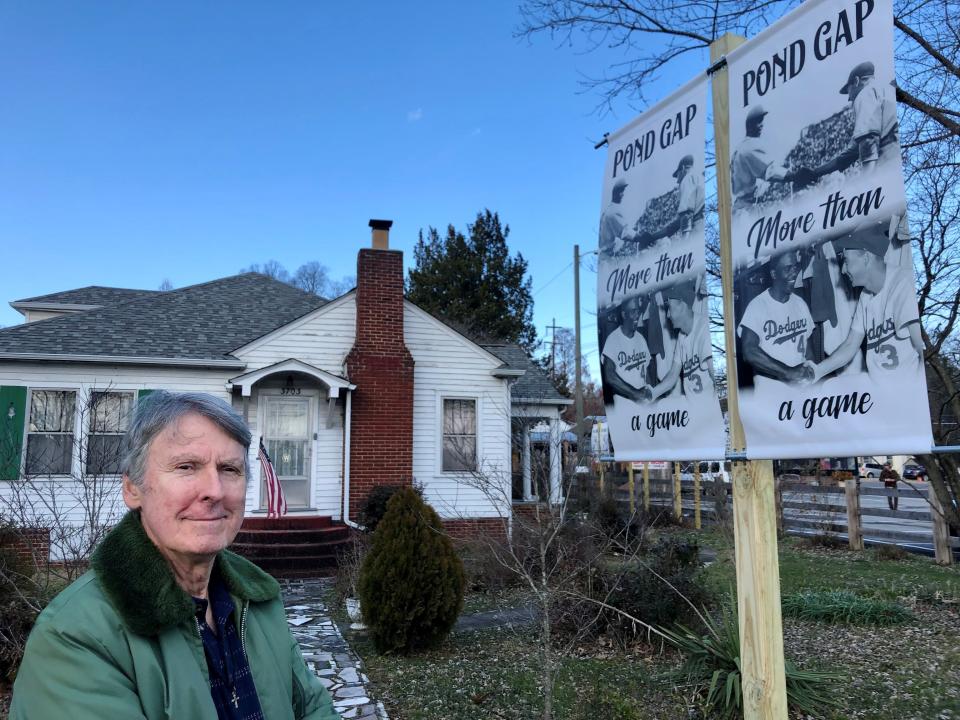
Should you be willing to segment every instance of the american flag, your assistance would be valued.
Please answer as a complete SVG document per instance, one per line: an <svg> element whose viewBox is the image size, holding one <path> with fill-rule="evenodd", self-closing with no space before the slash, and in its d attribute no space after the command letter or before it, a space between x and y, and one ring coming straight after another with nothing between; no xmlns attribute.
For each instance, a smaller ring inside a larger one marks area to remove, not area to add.
<svg viewBox="0 0 960 720"><path fill-rule="evenodd" d="M266 484L268 518L279 518L287 513L287 505L281 484L277 476L270 458L264 445L261 436L258 455L260 461L262 474Z"/></svg>

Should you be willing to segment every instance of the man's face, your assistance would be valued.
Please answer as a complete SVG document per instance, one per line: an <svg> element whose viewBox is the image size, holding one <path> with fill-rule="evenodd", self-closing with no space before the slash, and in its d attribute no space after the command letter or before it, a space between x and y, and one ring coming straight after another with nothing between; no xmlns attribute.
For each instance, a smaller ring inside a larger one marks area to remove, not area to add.
<svg viewBox="0 0 960 720"><path fill-rule="evenodd" d="M789 252L776 259L771 273L774 283L779 283L782 288L793 288L799 273L800 265L795 253Z"/></svg>
<svg viewBox="0 0 960 720"><path fill-rule="evenodd" d="M639 303L637 298L631 298L622 304L621 311L623 320L622 324L624 329L631 332L636 329L640 316L640 312Z"/></svg>
<svg viewBox="0 0 960 720"><path fill-rule="evenodd" d="M244 447L209 419L198 414L191 413L174 422L152 440L149 448L143 485L138 487L125 475L123 482L124 501L130 509L140 509L143 527L152 541L168 561L188 563L210 559L233 541L243 521L246 487Z"/></svg>
<svg viewBox="0 0 960 720"><path fill-rule="evenodd" d="M678 167L677 180L678 184L682 181L685 176L690 172L691 166L686 164L684 164Z"/></svg>
<svg viewBox="0 0 960 720"><path fill-rule="evenodd" d="M617 204L621 203L624 194L626 189L626 185L615 187L612 192L612 201Z"/></svg>
<svg viewBox="0 0 960 720"><path fill-rule="evenodd" d="M868 261L868 251L860 249L847 249L843 251L842 270L854 287L864 287L866 280Z"/></svg>
<svg viewBox="0 0 960 720"><path fill-rule="evenodd" d="M667 304L667 315L672 326L676 329L685 334L689 334L692 328L693 320L693 315L691 307L681 300L670 298Z"/></svg>

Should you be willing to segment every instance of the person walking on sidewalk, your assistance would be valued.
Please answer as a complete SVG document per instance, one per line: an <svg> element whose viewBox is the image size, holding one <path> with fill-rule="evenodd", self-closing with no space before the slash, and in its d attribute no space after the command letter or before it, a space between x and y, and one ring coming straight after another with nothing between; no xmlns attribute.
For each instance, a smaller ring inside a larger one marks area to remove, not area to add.
<svg viewBox="0 0 960 720"><path fill-rule="evenodd" d="M893 470L890 463L885 463L880 475L880 480L884 481L884 487L888 489L892 489L893 493L887 497L888 505L891 510L897 510L898 506L898 483L900 477L896 470Z"/></svg>

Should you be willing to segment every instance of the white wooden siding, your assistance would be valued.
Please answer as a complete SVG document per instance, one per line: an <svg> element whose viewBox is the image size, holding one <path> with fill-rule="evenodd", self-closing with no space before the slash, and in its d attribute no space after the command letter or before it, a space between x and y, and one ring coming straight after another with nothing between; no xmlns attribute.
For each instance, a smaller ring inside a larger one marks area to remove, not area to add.
<svg viewBox="0 0 960 720"><path fill-rule="evenodd" d="M491 502L491 496L509 501L511 484L510 427L510 399L507 381L492 376L491 372L501 362L408 302L404 314L405 342L415 361L414 424L413 468L415 480L423 485L425 498L444 519L491 517L502 515L509 509ZM442 472L442 401L444 397L477 398L478 472L474 474ZM477 488L478 483L488 485L489 493Z"/></svg>
<svg viewBox="0 0 960 720"><path fill-rule="evenodd" d="M247 364L246 373L292 358L339 376L345 376L345 358L354 344L356 317L355 295L349 294L234 352L235 356Z"/></svg>

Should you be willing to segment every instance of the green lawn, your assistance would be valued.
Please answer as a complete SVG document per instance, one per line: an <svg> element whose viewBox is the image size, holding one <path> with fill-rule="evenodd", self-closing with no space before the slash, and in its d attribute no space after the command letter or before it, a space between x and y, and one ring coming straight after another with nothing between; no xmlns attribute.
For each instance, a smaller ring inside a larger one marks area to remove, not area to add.
<svg viewBox="0 0 960 720"><path fill-rule="evenodd" d="M825 716L828 720L866 719L887 720L960 719L960 569L936 567L930 559L911 556L904 560L880 560L872 550L863 553L815 548L800 540L789 538L780 542L781 587L784 595L806 590L849 590L863 596L899 602L913 614L908 622L888 628L862 627L795 620L784 621L785 653L802 668L835 670L841 677L836 686L840 708ZM491 631L454 633L440 650L410 657L379 656L363 638L349 638L365 661L377 697L385 702L393 720L449 720L536 718L542 710L537 646L533 632ZM600 642L581 647L563 657L557 679L555 718L561 720L689 719L697 706L692 687L677 686L678 655L641 641L626 650ZM717 556L702 572L705 580L723 594L735 586L730 535L708 529L697 534L698 542ZM499 599L471 598L466 605L473 610L487 609L505 599L512 607L522 602L522 594L506 593Z"/></svg>

